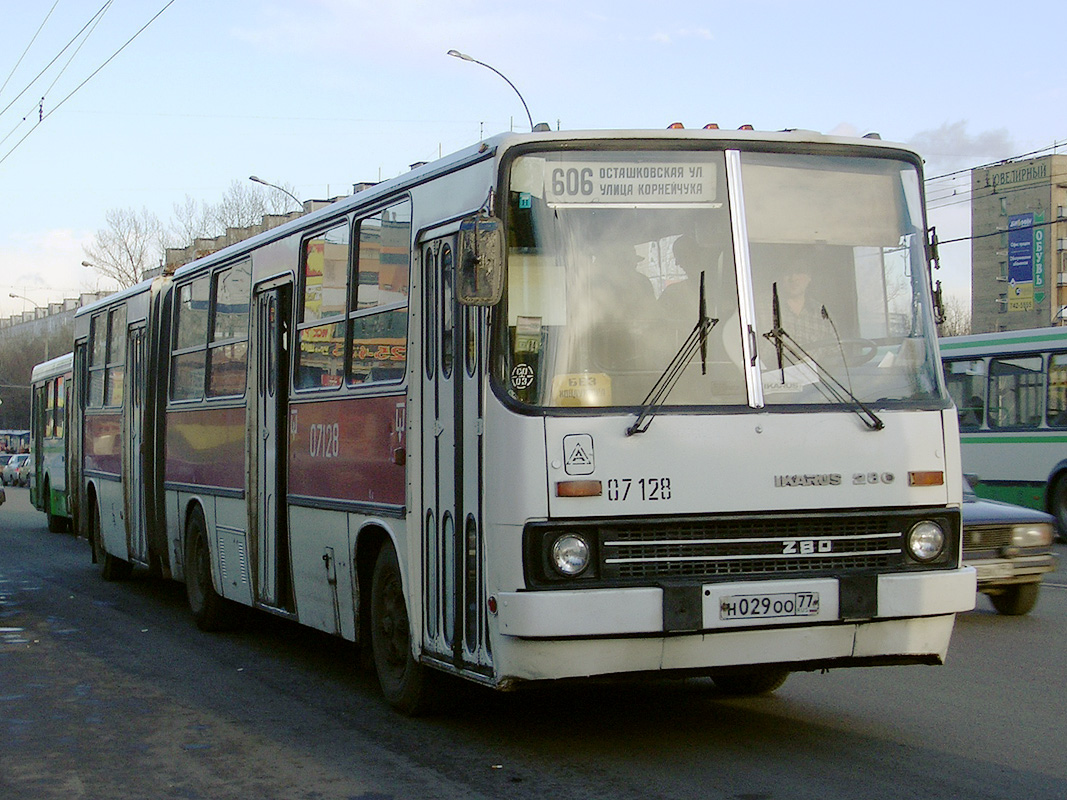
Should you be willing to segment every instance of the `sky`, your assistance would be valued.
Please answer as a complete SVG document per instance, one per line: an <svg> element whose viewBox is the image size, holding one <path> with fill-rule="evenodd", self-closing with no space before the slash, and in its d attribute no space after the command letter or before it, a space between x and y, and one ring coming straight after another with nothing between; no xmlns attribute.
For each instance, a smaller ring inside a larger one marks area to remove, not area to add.
<svg viewBox="0 0 1067 800"><path fill-rule="evenodd" d="M929 218L945 244L939 277L949 297L969 298L968 168L1039 151L1067 153L1067 83L1063 79L1062 0L1031 0L1024 9L997 2L802 2L791 0L539 0L491 3L459 0L0 0L0 317L111 285L81 262L110 209L148 210L166 223L187 199L217 203L232 184L254 174L308 199L348 194L354 182L384 180L501 131L528 129L525 110L515 92L492 71L445 55L454 48L497 68L520 90L534 119L565 130L685 127L753 125L758 131L797 128L846 135L878 134L915 147L926 161Z"/></svg>

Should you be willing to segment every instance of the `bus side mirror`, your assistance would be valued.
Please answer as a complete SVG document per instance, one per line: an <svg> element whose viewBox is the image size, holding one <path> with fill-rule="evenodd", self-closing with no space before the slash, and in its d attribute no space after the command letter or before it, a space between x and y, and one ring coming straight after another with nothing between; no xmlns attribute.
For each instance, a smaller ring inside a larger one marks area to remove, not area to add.
<svg viewBox="0 0 1067 800"><path fill-rule="evenodd" d="M503 227L500 220L483 213L463 220L460 225L459 242L459 257L457 267L457 297L462 304L476 306L492 306L500 302L504 286L504 250Z"/></svg>

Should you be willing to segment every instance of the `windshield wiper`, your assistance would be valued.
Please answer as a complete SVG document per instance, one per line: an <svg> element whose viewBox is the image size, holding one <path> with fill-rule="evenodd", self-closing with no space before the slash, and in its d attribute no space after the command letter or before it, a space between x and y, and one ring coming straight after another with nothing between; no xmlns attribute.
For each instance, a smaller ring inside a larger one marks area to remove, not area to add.
<svg viewBox="0 0 1067 800"><path fill-rule="evenodd" d="M708 318L707 313L705 285L705 273L701 270L700 281L698 320L692 331L662 373L642 403L641 409L635 422L625 430L627 436L645 432L652 419L665 402L667 397L698 350L701 354L701 374L706 374L707 358L707 336L719 320Z"/></svg>
<svg viewBox="0 0 1067 800"><path fill-rule="evenodd" d="M802 364L806 362L815 368L815 372L820 381L815 387L830 401L850 406L869 430L882 430L885 423L846 386L821 364L786 332L782 326L777 286L776 281L772 286L772 302L773 328L762 336L775 344L779 369L781 373L783 386L785 382L785 372L784 357L788 357L793 364Z"/></svg>

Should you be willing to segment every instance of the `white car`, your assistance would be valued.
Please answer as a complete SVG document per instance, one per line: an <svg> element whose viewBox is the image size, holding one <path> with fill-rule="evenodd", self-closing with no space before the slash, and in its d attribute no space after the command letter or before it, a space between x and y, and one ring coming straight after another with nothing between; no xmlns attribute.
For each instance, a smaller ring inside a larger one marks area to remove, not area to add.
<svg viewBox="0 0 1067 800"><path fill-rule="evenodd" d="M29 459L29 454L18 454L11 457L3 467L2 474L0 480L4 486L13 485L18 485L19 481L18 469Z"/></svg>

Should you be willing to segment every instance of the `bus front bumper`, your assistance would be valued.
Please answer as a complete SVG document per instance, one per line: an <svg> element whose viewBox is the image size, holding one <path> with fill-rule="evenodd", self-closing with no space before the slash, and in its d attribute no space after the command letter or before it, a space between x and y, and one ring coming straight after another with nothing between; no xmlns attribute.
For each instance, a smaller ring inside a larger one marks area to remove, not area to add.
<svg viewBox="0 0 1067 800"><path fill-rule="evenodd" d="M696 592L679 592L671 587L620 588L565 591L498 593L494 659L499 679L532 680L632 672L687 670L751 664L787 664L799 670L867 663L943 663L956 613L974 609L976 594L975 569L964 567L955 570L883 575L870 579L869 598L854 599L855 585L834 578L704 585ZM754 606L769 610L765 616L743 615ZM800 596L809 598L801 609Z"/></svg>

